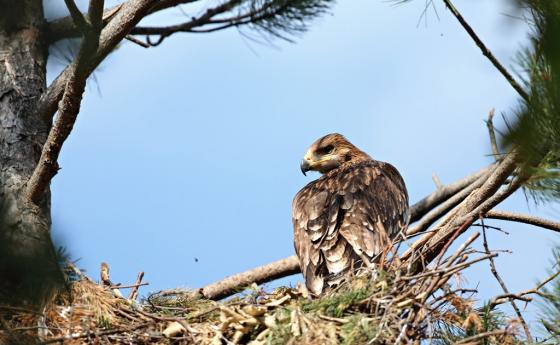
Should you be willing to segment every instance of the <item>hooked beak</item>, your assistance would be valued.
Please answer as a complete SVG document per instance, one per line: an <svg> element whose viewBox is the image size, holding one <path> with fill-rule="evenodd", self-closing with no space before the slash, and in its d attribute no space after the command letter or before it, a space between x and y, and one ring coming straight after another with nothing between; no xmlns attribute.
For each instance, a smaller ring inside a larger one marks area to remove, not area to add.
<svg viewBox="0 0 560 345"><path fill-rule="evenodd" d="M306 172L310 171L311 169L311 167L308 161L304 159L303 159L300 165L300 168L304 176L306 176Z"/></svg>

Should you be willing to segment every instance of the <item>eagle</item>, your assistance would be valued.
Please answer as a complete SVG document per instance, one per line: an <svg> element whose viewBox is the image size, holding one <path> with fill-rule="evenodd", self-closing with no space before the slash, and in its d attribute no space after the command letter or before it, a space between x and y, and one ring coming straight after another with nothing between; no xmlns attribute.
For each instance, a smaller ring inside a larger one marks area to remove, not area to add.
<svg viewBox="0 0 560 345"><path fill-rule="evenodd" d="M408 194L403 179L395 167L388 163L375 160L352 144L341 134L333 133L320 138L310 146L301 163L301 170L304 175L309 171L319 171L322 176L303 187L294 198L292 206L292 218L294 230L294 244L307 289L313 295L318 296L342 281L347 274L353 274L360 267L373 267L376 259L387 247L391 240L407 227L409 217Z"/></svg>

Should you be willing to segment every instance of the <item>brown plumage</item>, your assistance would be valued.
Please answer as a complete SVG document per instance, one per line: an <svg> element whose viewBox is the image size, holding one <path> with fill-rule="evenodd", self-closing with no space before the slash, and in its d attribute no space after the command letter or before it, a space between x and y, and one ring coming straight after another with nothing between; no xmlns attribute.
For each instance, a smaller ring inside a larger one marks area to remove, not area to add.
<svg viewBox="0 0 560 345"><path fill-rule="evenodd" d="M353 145L341 135L335 133L324 136L313 143L305 155L301 167L303 173L311 170L320 171L324 175L307 185L298 192L293 201L292 210L295 248L308 290L315 295L319 295L329 287L338 283L349 270L374 262L376 257L397 234L408 225L408 196L404 182L398 171L390 164L373 159Z"/></svg>

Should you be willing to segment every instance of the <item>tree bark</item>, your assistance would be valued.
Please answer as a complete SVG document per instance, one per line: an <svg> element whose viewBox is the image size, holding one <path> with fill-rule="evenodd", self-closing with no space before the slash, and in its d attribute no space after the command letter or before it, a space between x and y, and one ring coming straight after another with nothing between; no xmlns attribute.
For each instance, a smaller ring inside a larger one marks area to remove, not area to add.
<svg viewBox="0 0 560 345"><path fill-rule="evenodd" d="M45 22L41 0L0 0L0 82L0 300L10 299L11 301L29 304L44 302L50 295L61 276L57 265L55 252L50 235L50 194L47 190L44 197L36 206L25 198L25 186L38 161L51 124L49 120L40 117L36 109L39 98L46 87L46 64L48 48L44 34Z"/></svg>

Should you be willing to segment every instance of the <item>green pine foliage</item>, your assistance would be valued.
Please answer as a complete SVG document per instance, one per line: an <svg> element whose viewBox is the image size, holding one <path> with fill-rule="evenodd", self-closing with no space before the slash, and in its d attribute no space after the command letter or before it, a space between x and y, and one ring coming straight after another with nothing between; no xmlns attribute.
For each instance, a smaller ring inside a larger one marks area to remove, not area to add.
<svg viewBox="0 0 560 345"><path fill-rule="evenodd" d="M520 168L523 176L530 176L525 186L530 195L537 201L545 201L560 198L560 61L560 9L560 2L547 0L523 0L521 5L529 12L529 22L533 28L532 47L522 52L519 61L523 71L523 79L525 88L530 97L521 101L517 111L517 122L509 128L502 144L505 151L515 146L521 155Z"/></svg>
<svg viewBox="0 0 560 345"><path fill-rule="evenodd" d="M541 310L541 314L542 332L545 336L544 344L560 344L560 279L556 279L544 289L541 295L542 299ZM560 246L553 251L554 257L552 271L557 271L560 264Z"/></svg>

